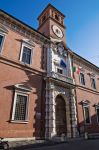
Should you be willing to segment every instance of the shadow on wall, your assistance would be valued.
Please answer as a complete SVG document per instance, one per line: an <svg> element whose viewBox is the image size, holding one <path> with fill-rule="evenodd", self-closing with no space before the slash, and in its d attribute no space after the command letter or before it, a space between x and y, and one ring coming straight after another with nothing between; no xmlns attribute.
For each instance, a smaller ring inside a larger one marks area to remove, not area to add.
<svg viewBox="0 0 99 150"><path fill-rule="evenodd" d="M32 88L32 90L30 94L29 109L29 123L30 125L32 122L33 125L31 129L30 128L27 123L26 125L25 123L25 126L27 126L27 130L28 130L28 126L29 128L29 130L33 130L32 136L35 137L44 137L45 129L44 124L45 126L45 110L44 112L45 108L45 84L44 77L43 73L39 72L36 72L36 70L32 71L33 72L28 71L24 71L26 76L27 80L21 79L22 82L19 83L19 79L17 79L17 75L15 75L15 80L16 84L22 84ZM7 88L5 89L10 90L12 94L12 101L10 115L9 121L8 119L7 122L11 123L12 112L13 108L14 96L14 85L10 85L3 88ZM19 129L15 126L14 130L18 130ZM19 123L19 127L21 126L22 128L22 124L20 125ZM15 124L14 122L13 126ZM20 130L22 129L21 127ZM23 71L23 68L22 69ZM14 133L13 134L14 136Z"/></svg>
<svg viewBox="0 0 99 150"><path fill-rule="evenodd" d="M85 121L79 122L78 125L78 131L80 136L83 136L85 132L86 133L90 133L88 134L93 133L99 133L99 123L97 121L97 117L95 113L94 115L90 117L90 121L91 119L90 123L85 123Z"/></svg>

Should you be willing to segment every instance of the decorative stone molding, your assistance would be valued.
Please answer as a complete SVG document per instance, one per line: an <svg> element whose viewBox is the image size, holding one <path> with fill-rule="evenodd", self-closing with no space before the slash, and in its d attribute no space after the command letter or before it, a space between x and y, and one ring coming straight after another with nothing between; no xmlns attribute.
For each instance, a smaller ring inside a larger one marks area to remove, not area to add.
<svg viewBox="0 0 99 150"><path fill-rule="evenodd" d="M96 76L95 73L91 72L88 73L89 76L94 78Z"/></svg>
<svg viewBox="0 0 99 150"><path fill-rule="evenodd" d="M93 72L95 74L99 75L99 71L98 67L93 67L91 64L87 63L87 60L86 62L82 60L75 57L74 56L73 62L79 66L80 66L85 70L90 71L88 72Z"/></svg>
<svg viewBox="0 0 99 150"><path fill-rule="evenodd" d="M3 24L4 28L7 28L5 27L12 29L10 30L14 30L14 31L19 33L17 34L20 34L27 38L32 40L34 42L41 45L46 45L47 47L50 43L50 39L48 39L48 38L44 36L40 33L36 31L31 27L28 27L30 26L23 24L25 23L21 23L21 22L14 19L9 16L8 16L2 12L1 11L0 18L0 23Z"/></svg>
<svg viewBox="0 0 99 150"><path fill-rule="evenodd" d="M0 23L0 32L2 32L6 34L8 33L8 32L7 28Z"/></svg>
<svg viewBox="0 0 99 150"><path fill-rule="evenodd" d="M22 43L23 42L31 46L35 47L36 46L34 42L30 39L22 39Z"/></svg>
<svg viewBox="0 0 99 150"><path fill-rule="evenodd" d="M71 116L72 128L73 132L72 135L73 137L77 137L78 136L77 123L77 113L76 109L77 111L76 106L77 108L76 104L75 93L73 88L70 93L71 97L70 105L71 107Z"/></svg>
<svg viewBox="0 0 99 150"><path fill-rule="evenodd" d="M90 101L88 100L83 100L81 103L83 106L91 104L90 103Z"/></svg>
<svg viewBox="0 0 99 150"><path fill-rule="evenodd" d="M69 89L64 88L59 86L55 86L54 96L56 96L53 98L56 98L57 95L63 95L67 97L68 99L69 97Z"/></svg>
<svg viewBox="0 0 99 150"><path fill-rule="evenodd" d="M47 81L47 86L46 84L47 87L46 94L48 97L46 97L46 118L45 116L46 124L46 131L45 136L46 138L50 138L54 136L57 136L56 129L56 120L55 113L56 113L55 111L56 101L55 101L57 96L60 95L62 96L65 101L66 105L66 118L68 118L67 121L67 137L71 137L71 126L70 119L71 121L70 116L70 90L60 86L58 86L51 82L49 84ZM54 88L51 90L50 88L48 91L48 86L49 88L52 85L54 84ZM50 85L49 87L48 84L49 85Z"/></svg>
<svg viewBox="0 0 99 150"><path fill-rule="evenodd" d="M14 85L15 90L18 90L26 92L31 92L32 90L33 89L29 86L24 84L18 84Z"/></svg>

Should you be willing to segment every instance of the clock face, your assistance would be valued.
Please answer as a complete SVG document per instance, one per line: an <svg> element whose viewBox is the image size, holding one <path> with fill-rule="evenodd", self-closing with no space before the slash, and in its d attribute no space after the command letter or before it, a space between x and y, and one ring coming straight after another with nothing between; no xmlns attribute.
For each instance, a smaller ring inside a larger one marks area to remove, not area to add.
<svg viewBox="0 0 99 150"><path fill-rule="evenodd" d="M62 31L58 26L54 25L52 27L54 33L57 37L62 38L63 36L63 32Z"/></svg>

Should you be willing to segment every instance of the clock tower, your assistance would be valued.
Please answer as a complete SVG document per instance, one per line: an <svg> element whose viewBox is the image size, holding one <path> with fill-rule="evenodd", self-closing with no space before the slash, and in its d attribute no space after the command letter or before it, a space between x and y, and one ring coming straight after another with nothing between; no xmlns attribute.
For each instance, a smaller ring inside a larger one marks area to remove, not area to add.
<svg viewBox="0 0 99 150"><path fill-rule="evenodd" d="M45 87L46 92L45 113L45 138L49 138L49 139L53 137L55 138L57 137L61 139L62 134L63 135L69 138L73 135L74 136L76 136L76 106L74 98L72 95L74 86L73 84L72 63L72 56L70 52L66 46L66 40L65 31L64 20L65 16L53 6L49 4L40 15L38 18L39 22L39 26L38 31L40 32L49 38L50 38L51 44L47 47L43 47L46 51L46 56L45 60L46 64L46 71L47 73L45 78L46 84L46 89ZM75 120L75 122L71 122L71 120Z"/></svg>
<svg viewBox="0 0 99 150"><path fill-rule="evenodd" d="M66 42L65 29L64 22L64 18L65 18L64 14L63 14L53 6L50 4L49 4L40 15L38 18L39 22L39 26L38 31L42 33L46 36L52 38L57 39L64 42L65 44Z"/></svg>

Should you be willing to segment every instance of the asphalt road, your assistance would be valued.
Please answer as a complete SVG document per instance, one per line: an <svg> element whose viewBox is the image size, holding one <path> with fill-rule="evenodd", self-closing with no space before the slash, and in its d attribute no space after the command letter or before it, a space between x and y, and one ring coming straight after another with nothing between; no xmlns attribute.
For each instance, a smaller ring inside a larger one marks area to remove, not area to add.
<svg viewBox="0 0 99 150"><path fill-rule="evenodd" d="M38 148L31 148L26 150L99 150L99 140L79 140L77 141L71 141L66 143L54 145L55 146L46 146Z"/></svg>

